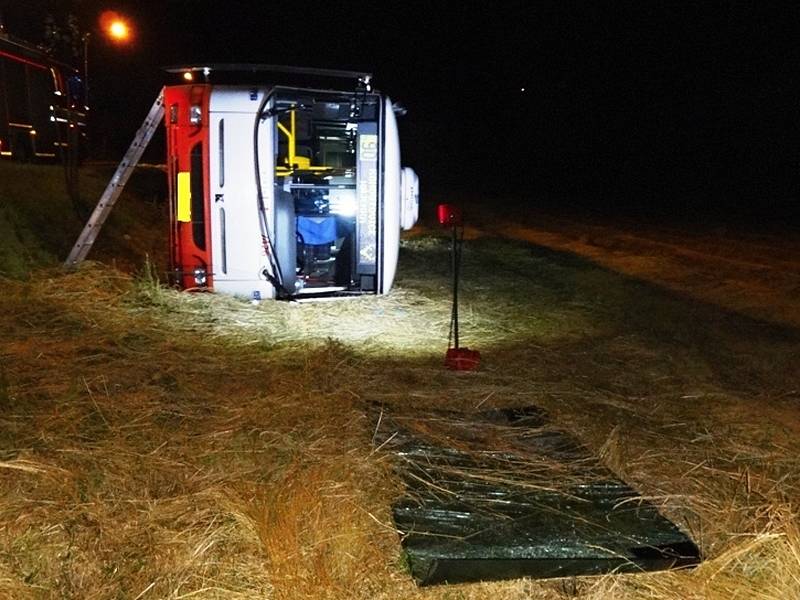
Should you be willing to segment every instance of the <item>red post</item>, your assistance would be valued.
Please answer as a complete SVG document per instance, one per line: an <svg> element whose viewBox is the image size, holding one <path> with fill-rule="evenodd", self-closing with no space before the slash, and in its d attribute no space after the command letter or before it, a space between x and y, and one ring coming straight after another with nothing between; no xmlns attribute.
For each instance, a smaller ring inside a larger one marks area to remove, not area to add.
<svg viewBox="0 0 800 600"><path fill-rule="evenodd" d="M451 252L453 276L453 301L451 317L451 334L450 341L454 345L446 351L445 365L449 369L459 371L468 371L477 369L480 362L480 352L459 347L458 291L460 276L461 250L463 243L463 236L459 239L458 228L463 227L463 219L460 207L448 204L442 204L437 207L437 215L440 226L452 228L452 239Z"/></svg>

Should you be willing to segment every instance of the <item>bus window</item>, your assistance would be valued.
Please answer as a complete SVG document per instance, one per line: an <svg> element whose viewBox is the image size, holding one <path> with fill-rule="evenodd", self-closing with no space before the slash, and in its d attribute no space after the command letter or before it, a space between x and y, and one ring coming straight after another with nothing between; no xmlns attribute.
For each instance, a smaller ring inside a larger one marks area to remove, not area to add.
<svg viewBox="0 0 800 600"><path fill-rule="evenodd" d="M191 204L192 234L195 245L201 250L206 250L205 195L204 176L204 149L202 143L196 143L192 149L190 154L191 192Z"/></svg>

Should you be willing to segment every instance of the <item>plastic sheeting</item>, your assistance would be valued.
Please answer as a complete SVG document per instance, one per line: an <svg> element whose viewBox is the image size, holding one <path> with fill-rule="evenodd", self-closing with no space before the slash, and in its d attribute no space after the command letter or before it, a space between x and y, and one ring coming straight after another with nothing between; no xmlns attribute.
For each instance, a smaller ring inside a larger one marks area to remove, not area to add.
<svg viewBox="0 0 800 600"><path fill-rule="evenodd" d="M552 426L544 412L536 408L497 410L473 414L436 412L403 416L379 407L375 411L375 444L395 454L397 471L406 485L405 495L393 506L393 514L412 575L421 585L530 577L551 577L686 567L700 562L698 547L649 502L620 480L569 435Z"/></svg>

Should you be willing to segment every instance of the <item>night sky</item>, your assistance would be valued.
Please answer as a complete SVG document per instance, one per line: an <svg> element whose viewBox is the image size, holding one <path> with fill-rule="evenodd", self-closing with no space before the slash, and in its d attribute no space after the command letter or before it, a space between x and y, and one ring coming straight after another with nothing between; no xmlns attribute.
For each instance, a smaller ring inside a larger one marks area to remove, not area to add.
<svg viewBox="0 0 800 600"><path fill-rule="evenodd" d="M373 71L376 86L409 108L401 123L404 162L420 173L425 202L461 195L506 196L544 202L568 202L598 210L631 210L686 214L725 213L779 217L797 216L798 170L800 166L797 83L800 60L800 10L768 11L747 3L600 4L556 2L467 3L463 2L396 3L189 1L0 0L8 32L38 42L47 10L62 22L71 10L84 28L96 29L99 12L111 8L129 16L137 32L134 44L115 49L96 32L90 49L96 154L120 155L160 87L170 79L158 67L174 63L219 62L256 62Z"/></svg>

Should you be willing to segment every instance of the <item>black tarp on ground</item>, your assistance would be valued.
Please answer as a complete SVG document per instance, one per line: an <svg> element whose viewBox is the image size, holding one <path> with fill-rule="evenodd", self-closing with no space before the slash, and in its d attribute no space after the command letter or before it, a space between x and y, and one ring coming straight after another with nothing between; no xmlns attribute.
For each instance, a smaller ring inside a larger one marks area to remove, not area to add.
<svg viewBox="0 0 800 600"><path fill-rule="evenodd" d="M697 546L638 493L616 477L573 438L550 425L544 412L536 408L497 410L474 414L439 412L403 416L379 407L375 412L376 427L375 444L393 453L407 492L392 508L413 577L422 585L525 577L551 577L627 571L654 570L690 566L700 561Z"/></svg>

